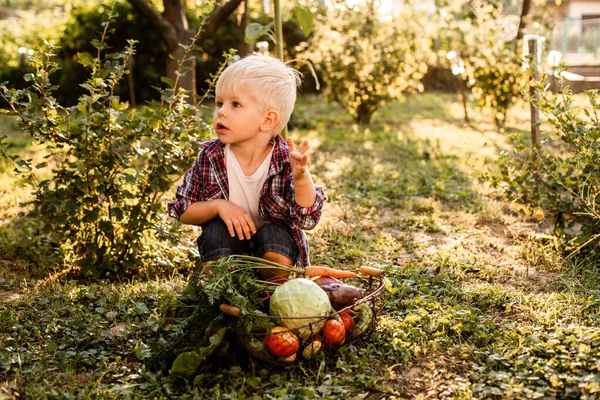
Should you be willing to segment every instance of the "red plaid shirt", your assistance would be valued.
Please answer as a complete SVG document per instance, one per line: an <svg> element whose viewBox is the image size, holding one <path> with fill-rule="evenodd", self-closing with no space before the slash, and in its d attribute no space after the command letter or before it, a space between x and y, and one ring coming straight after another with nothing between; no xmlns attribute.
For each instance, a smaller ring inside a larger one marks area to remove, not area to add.
<svg viewBox="0 0 600 400"><path fill-rule="evenodd" d="M299 267L310 265L308 253L308 243L304 230L313 229L319 221L322 211L323 205L327 198L320 186L316 186L317 193L316 200L313 206L309 208L303 208L296 204L294 194L294 182L291 172L288 146L281 136L277 136L274 140L274 150L267 178L260 195L259 206L259 215L263 220L286 227L292 234L299 248L299 254L294 263ZM202 149L193 165L184 177L183 183L179 186L176 192L176 200L168 202L168 212L170 216L178 219L193 202L229 198L229 186L224 154L224 145L217 139L202 143Z"/></svg>

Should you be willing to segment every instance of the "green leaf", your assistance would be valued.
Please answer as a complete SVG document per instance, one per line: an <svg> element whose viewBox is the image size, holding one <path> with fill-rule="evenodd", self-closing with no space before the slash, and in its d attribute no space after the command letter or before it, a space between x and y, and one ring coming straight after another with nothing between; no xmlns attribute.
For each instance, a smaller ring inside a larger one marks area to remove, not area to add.
<svg viewBox="0 0 600 400"><path fill-rule="evenodd" d="M245 43L249 43L258 39L262 36L266 34L273 25L272 21L270 24L264 25L257 23L251 23L246 27L245 34Z"/></svg>
<svg viewBox="0 0 600 400"><path fill-rule="evenodd" d="M135 353L137 357L141 360L143 360L151 357L152 353L150 348L141 340L140 340L136 343L135 348Z"/></svg>
<svg viewBox="0 0 600 400"><path fill-rule="evenodd" d="M98 223L100 231L108 235L112 235L114 232L114 227L112 223L110 221L103 220Z"/></svg>
<svg viewBox="0 0 600 400"><path fill-rule="evenodd" d="M294 13L300 24L303 33L307 36L311 33L314 26L314 21L313 16L310 10L304 6L296 5L294 8Z"/></svg>
<svg viewBox="0 0 600 400"><path fill-rule="evenodd" d="M174 80L170 78L164 76L160 78L163 83L165 83L171 87L175 86L174 85Z"/></svg>
<svg viewBox="0 0 600 400"><path fill-rule="evenodd" d="M119 111L121 111L127 109L129 106L129 104L120 102L119 101L118 99L113 99L111 102L111 106L114 110Z"/></svg>
<svg viewBox="0 0 600 400"><path fill-rule="evenodd" d="M178 375L188 378L193 377L201 365L217 348L222 342L229 327L225 327L220 329L213 335L209 339L210 344L208 346L200 348L197 352L195 351L187 352L180 354L174 362L170 372L171 375Z"/></svg>
<svg viewBox="0 0 600 400"><path fill-rule="evenodd" d="M94 63L94 59L91 55L91 54L86 52L81 54L81 52L76 54L79 62L82 66L87 67L93 64Z"/></svg>

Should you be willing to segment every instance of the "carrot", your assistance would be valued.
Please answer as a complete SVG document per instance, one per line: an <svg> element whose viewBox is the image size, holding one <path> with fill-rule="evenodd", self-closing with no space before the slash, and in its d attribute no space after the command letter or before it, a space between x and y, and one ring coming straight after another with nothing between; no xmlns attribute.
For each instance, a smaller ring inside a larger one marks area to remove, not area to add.
<svg viewBox="0 0 600 400"><path fill-rule="evenodd" d="M360 273L371 276L376 277L380 277L383 275L383 271L381 269L365 266L361 266L359 270Z"/></svg>
<svg viewBox="0 0 600 400"><path fill-rule="evenodd" d="M351 271L341 270L336 269L328 267L320 266L309 266L304 268L304 274L307 276L326 276L338 278L356 278L360 276L356 273Z"/></svg>
<svg viewBox="0 0 600 400"><path fill-rule="evenodd" d="M220 305L220 311L229 315L236 317L241 318L242 316L240 308L231 305L225 304L224 303Z"/></svg>

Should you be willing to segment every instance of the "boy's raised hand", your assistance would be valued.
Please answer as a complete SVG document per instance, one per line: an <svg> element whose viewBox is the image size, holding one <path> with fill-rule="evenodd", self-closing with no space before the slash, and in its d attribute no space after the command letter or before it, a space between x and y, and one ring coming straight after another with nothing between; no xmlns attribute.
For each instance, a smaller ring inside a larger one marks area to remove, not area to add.
<svg viewBox="0 0 600 400"><path fill-rule="evenodd" d="M290 160L290 164L292 169L292 173L294 180L298 180L302 178L307 174L308 156L307 152L309 147L308 141L306 140L303 141L299 148L296 147L292 138L287 138L287 142L289 150Z"/></svg>

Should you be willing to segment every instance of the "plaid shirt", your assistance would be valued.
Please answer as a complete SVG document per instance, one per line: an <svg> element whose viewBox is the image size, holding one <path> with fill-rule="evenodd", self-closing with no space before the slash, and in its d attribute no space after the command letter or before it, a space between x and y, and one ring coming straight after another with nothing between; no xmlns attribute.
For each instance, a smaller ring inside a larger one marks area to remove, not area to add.
<svg viewBox="0 0 600 400"><path fill-rule="evenodd" d="M294 194L294 182L291 172L288 146L281 136L277 136L274 140L274 148L267 178L260 195L259 204L259 215L263 220L286 227L290 232L298 245L299 251L295 264L299 267L310 265L308 254L308 243L304 230L313 229L319 221L324 202L328 199L320 186L316 186L317 195L314 205L308 209L296 205ZM168 212L170 216L178 219L193 202L229 198L229 186L224 154L224 144L216 139L202 143L202 149L192 167L186 174L183 182L176 191L176 200L168 202Z"/></svg>

